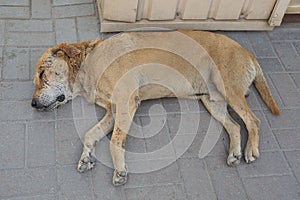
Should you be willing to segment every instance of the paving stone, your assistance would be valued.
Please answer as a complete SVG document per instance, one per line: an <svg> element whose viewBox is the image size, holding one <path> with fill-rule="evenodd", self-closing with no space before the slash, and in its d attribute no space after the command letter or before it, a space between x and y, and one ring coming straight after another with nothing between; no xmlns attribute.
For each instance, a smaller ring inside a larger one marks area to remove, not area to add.
<svg viewBox="0 0 300 200"><path fill-rule="evenodd" d="M91 17L78 17L77 20L77 26L79 41L85 41L99 39L100 37L98 21L98 18L93 16L89 16Z"/></svg>
<svg viewBox="0 0 300 200"><path fill-rule="evenodd" d="M299 56L300 54L300 42L294 42L293 45L295 48Z"/></svg>
<svg viewBox="0 0 300 200"><path fill-rule="evenodd" d="M1 46L0 48L0 80L2 80L2 74L3 64L2 59L3 61L2 51L3 53Z"/></svg>
<svg viewBox="0 0 300 200"><path fill-rule="evenodd" d="M55 20L56 38L56 43L58 44L63 42L72 43L76 43L77 41L76 30L75 19L71 18L69 19L57 19Z"/></svg>
<svg viewBox="0 0 300 200"><path fill-rule="evenodd" d="M299 28L282 28L278 27L272 31L268 32L269 38L274 41L281 41L296 40L300 40L299 30L300 30Z"/></svg>
<svg viewBox="0 0 300 200"><path fill-rule="evenodd" d="M65 6L53 7L53 17L56 18L63 18L72 17L87 16L91 16L95 14L95 8L93 4L81 4L77 5Z"/></svg>
<svg viewBox="0 0 300 200"><path fill-rule="evenodd" d="M299 199L299 186L293 176L271 176L269 177L263 177L247 178L243 179L244 184L247 191L248 196L252 199L258 200L271 199L295 199L293 200Z"/></svg>
<svg viewBox="0 0 300 200"><path fill-rule="evenodd" d="M3 74L3 78L6 79L15 79L28 80L29 78L29 50L25 48L20 48L8 47L4 53L4 59Z"/></svg>
<svg viewBox="0 0 300 200"><path fill-rule="evenodd" d="M92 182L94 189L95 187L94 193L95 191L95 199L112 200L110 199L119 200L125 200L124 187L125 186L119 187L114 187L112 184L113 171L112 169L101 164L99 164L93 169L92 174ZM131 174L129 174L128 182L130 180L131 176Z"/></svg>
<svg viewBox="0 0 300 200"><path fill-rule="evenodd" d="M136 115L139 116L149 116L149 112L153 115L160 115L164 113L165 113L165 109L163 108L162 103L160 99L156 99L154 100L150 100L142 101L141 105L138 108L136 112Z"/></svg>
<svg viewBox="0 0 300 200"><path fill-rule="evenodd" d="M82 111L82 107L81 98L76 98L59 107L56 111L57 111L56 118L59 119L69 119L82 118L83 114Z"/></svg>
<svg viewBox="0 0 300 200"><path fill-rule="evenodd" d="M91 172L85 173L79 173L77 170L77 166L73 165L71 166L65 166L59 167L57 173L58 179L58 183L60 187L60 189L59 193L60 199L69 199L80 200L82 199L87 200L94 199L93 196L93 190L92 183Z"/></svg>
<svg viewBox="0 0 300 200"><path fill-rule="evenodd" d="M291 76L295 82L299 90L300 88L300 73L295 73L291 74Z"/></svg>
<svg viewBox="0 0 300 200"><path fill-rule="evenodd" d="M56 158L58 163L63 165L68 164L77 164L82 152L82 142L77 132L76 127L73 121L71 120L61 120L57 122L57 127L55 136L56 142Z"/></svg>
<svg viewBox="0 0 300 200"><path fill-rule="evenodd" d="M284 152L285 155L292 169L294 174L296 177L299 183L300 181L300 167L299 169L300 161L300 151L291 151L289 152Z"/></svg>
<svg viewBox="0 0 300 200"><path fill-rule="evenodd" d="M30 11L29 7L15 7L7 6L3 6L1 7L0 8L0 18L4 19L5 18L25 19L28 19L30 16Z"/></svg>
<svg viewBox="0 0 300 200"><path fill-rule="evenodd" d="M218 199L226 199L230 200L235 199L247 199L247 196L245 191L242 185L243 185L241 180L235 167L229 167L223 159L222 157L206 157L205 160L207 164L207 168Z"/></svg>
<svg viewBox="0 0 300 200"><path fill-rule="evenodd" d="M35 32L31 33L25 32L20 33L16 32L12 32L8 34L7 39L7 45L12 46L25 46L23 47L33 46L37 47L44 46L54 46L55 42L55 38L54 33L50 32Z"/></svg>
<svg viewBox="0 0 300 200"><path fill-rule="evenodd" d="M277 73L275 74L270 74L272 81L276 87L283 102L285 106L290 107L295 107L300 106L300 94L298 90L293 81L289 75L290 74L282 73Z"/></svg>
<svg viewBox="0 0 300 200"><path fill-rule="evenodd" d="M0 45L4 45L5 39L5 21L4 20L0 20L0 36L1 34L0 41Z"/></svg>
<svg viewBox="0 0 300 200"><path fill-rule="evenodd" d="M57 0L53 0L53 5L55 6L68 5L77 4L88 3L92 3L95 1L91 0L63 0L65 1Z"/></svg>
<svg viewBox="0 0 300 200"><path fill-rule="evenodd" d="M185 100L181 99L173 98L163 98L162 101L163 106L167 113L183 113L187 111L188 111L188 107Z"/></svg>
<svg viewBox="0 0 300 200"><path fill-rule="evenodd" d="M182 183L181 177L177 163L171 160L164 159L166 160L160 159L162 160L156 159L158 160L144 160L140 162L136 161L128 161L128 169L130 173L129 176L128 183L124 186L127 188L138 187L158 185L176 183Z"/></svg>
<svg viewBox="0 0 300 200"><path fill-rule="evenodd" d="M9 197L10 196L33 195L50 193L55 194L57 191L56 171L54 167L40 167L42 168L26 169L18 169L0 170L0 175L1 179L0 186L0 190L1 198Z"/></svg>
<svg viewBox="0 0 300 200"><path fill-rule="evenodd" d="M0 0L0 6L4 6L2 5L7 6L29 6L29 1L27 0L8 0L10 1L4 0Z"/></svg>
<svg viewBox="0 0 300 200"><path fill-rule="evenodd" d="M195 159L179 159L178 161L183 181L185 185L186 190L188 197L188 199L217 199L214 189L213 189L211 181L209 177L207 169L203 160Z"/></svg>
<svg viewBox="0 0 300 200"><path fill-rule="evenodd" d="M296 51L294 49L292 45L292 43L282 42L277 42L273 44L273 45L276 51L284 66L287 71L299 71L300 58Z"/></svg>
<svg viewBox="0 0 300 200"><path fill-rule="evenodd" d="M258 61L264 73L276 72L280 72L284 71L284 69L281 64L278 58L258 58Z"/></svg>
<svg viewBox="0 0 300 200"><path fill-rule="evenodd" d="M51 18L52 14L51 13L51 1L44 1L36 0L32 0L31 3L31 14L33 19L36 18Z"/></svg>
<svg viewBox="0 0 300 200"><path fill-rule="evenodd" d="M54 194L46 194L44 195L37 195L33 196L17 197L11 197L6 199L6 198L3 200L42 200L40 199L45 200L57 200L58 198L58 196Z"/></svg>
<svg viewBox="0 0 300 200"><path fill-rule="evenodd" d="M0 169L7 169L22 168L24 167L25 159L25 126L24 124L14 123L0 123L0 130L1 128L0 137L0 149L1 165Z"/></svg>
<svg viewBox="0 0 300 200"><path fill-rule="evenodd" d="M7 31L27 32L42 31L40 32L47 31L51 31L53 30L52 25L52 21L50 20L7 20Z"/></svg>
<svg viewBox="0 0 300 200"><path fill-rule="evenodd" d="M286 149L291 150L300 149L300 142L299 127L298 129L294 129L278 130L273 130L274 134L276 137L281 149L286 150Z"/></svg>
<svg viewBox="0 0 300 200"><path fill-rule="evenodd" d="M55 113L53 112L42 112L32 108L31 105L31 101L0 101L0 113L2 113L0 116L0 121L8 121L29 120L50 120L55 118Z"/></svg>
<svg viewBox="0 0 300 200"><path fill-rule="evenodd" d="M200 102L197 100L185 100L188 107L189 111L194 112L205 112L207 111L202 102Z"/></svg>
<svg viewBox="0 0 300 200"><path fill-rule="evenodd" d="M258 176L279 175L286 175L291 173L288 165L283 155L280 151L275 151L273 152L260 152L260 158L256 161L254 163L248 164L240 164L237 168L241 177L251 177Z"/></svg>
<svg viewBox="0 0 300 200"><path fill-rule="evenodd" d="M187 198L184 193L184 186L182 185L161 185L159 186L154 186L139 188L126 188L125 190L125 194L127 198L127 199L134 200L146 199L151 200L164 200L168 199L181 200L187 199Z"/></svg>
<svg viewBox="0 0 300 200"><path fill-rule="evenodd" d="M299 108L296 108L292 109L287 109L281 110L281 114L278 118L278 116L275 116L270 113L266 111L264 112L269 122L272 129L276 129L293 128L298 128L300 127L299 123L300 119L300 110Z"/></svg>
<svg viewBox="0 0 300 200"><path fill-rule="evenodd" d="M31 100L33 94L35 89L32 81L24 81L20 82L0 82L0 99L3 100Z"/></svg>
<svg viewBox="0 0 300 200"><path fill-rule="evenodd" d="M46 166L55 165L55 123L53 122L35 122L33 123L29 123L28 126L28 147L27 166L30 167L35 167Z"/></svg>
<svg viewBox="0 0 300 200"><path fill-rule="evenodd" d="M256 57L275 57L275 54L271 43L268 38L267 33L263 32L264 33L258 32L250 32L248 33L247 33L249 40L254 50Z"/></svg>
<svg viewBox="0 0 300 200"><path fill-rule="evenodd" d="M30 80L34 80L33 79L36 69L36 65L38 61L38 60L42 55L48 48L31 48L30 51L30 66L29 70Z"/></svg>

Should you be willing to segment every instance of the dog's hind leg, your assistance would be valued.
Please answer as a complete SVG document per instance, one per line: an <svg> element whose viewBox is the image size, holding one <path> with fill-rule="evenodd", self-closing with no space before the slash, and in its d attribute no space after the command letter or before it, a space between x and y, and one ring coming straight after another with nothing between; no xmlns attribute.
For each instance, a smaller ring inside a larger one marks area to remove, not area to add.
<svg viewBox="0 0 300 200"><path fill-rule="evenodd" d="M227 164L231 166L236 165L240 163L241 155L241 141L240 128L239 124L232 119L228 112L227 108L227 104L224 99L224 101L211 101L208 96L203 96L200 98L204 105L211 114L215 119L222 123L228 134L230 139L230 145L229 154L227 160Z"/></svg>
<svg viewBox="0 0 300 200"><path fill-rule="evenodd" d="M95 148L96 142L100 141L100 140L110 132L112 131L114 124L114 120L110 105L108 105L104 107L106 109L106 113L105 115L98 124L97 124L86 133L84 137L83 148L83 152L79 161L78 166L78 171L80 172L84 172L90 169L92 169L96 161L94 153L95 153Z"/></svg>
<svg viewBox="0 0 300 200"><path fill-rule="evenodd" d="M116 115L115 124L110 144L110 149L114 168L113 185L118 186L125 184L127 180L127 172L125 162L125 150L126 138L129 130L136 110L138 106L139 102L135 100L139 98L136 96L134 97L130 97L129 102L127 103L117 103L116 106Z"/></svg>
<svg viewBox="0 0 300 200"><path fill-rule="evenodd" d="M249 107L243 93L241 93L238 95L234 92L233 92L229 90L227 92L228 95L227 102L242 119L244 122L247 128L248 132L248 139L247 144L245 150L245 159L247 163L250 163L256 160L259 156L259 143L260 127L259 129L260 124L260 120L257 118Z"/></svg>

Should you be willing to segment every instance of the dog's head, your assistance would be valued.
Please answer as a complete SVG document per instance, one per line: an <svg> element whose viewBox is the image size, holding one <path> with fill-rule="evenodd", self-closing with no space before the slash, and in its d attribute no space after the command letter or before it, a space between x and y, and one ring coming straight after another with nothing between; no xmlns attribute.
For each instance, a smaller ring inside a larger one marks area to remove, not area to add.
<svg viewBox="0 0 300 200"><path fill-rule="evenodd" d="M34 83L36 86L36 90L33 96L32 102L31 106L40 110L52 110L60 105L65 104L68 100L72 99L72 86L70 80L70 74L79 69L81 62L81 50L75 45L70 45L63 43L55 47L48 49L41 57L38 61L34 78Z"/></svg>

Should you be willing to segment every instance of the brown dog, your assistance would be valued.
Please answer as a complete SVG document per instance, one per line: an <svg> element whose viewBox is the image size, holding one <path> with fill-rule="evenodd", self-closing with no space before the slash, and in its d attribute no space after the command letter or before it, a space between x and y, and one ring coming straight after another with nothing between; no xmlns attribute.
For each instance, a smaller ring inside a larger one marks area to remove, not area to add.
<svg viewBox="0 0 300 200"><path fill-rule="evenodd" d="M238 164L241 158L241 148L240 125L229 116L226 108L227 104L231 106L244 122L248 130L249 137L245 151L245 159L248 164L259 157L259 147L260 121L253 113L248 106L245 97L249 87L253 81L265 103L275 115L280 115L279 110L273 98L257 60L247 51L237 43L225 36L208 32L198 31L181 31L177 32L141 32L125 33L104 41L99 40L68 45L64 43L47 50L38 61L34 81L36 89L32 102L33 107L43 110L50 110L64 103L78 95L85 97L89 102L94 103L106 109L106 114L102 120L85 134L83 152L78 165L78 171L83 172L92 168L95 162L94 154L96 142L113 130L110 148L115 170L113 180L113 185L123 185L127 179L127 174L124 157L126 137L136 110L140 102L147 99L154 99L168 97L188 98L201 100L212 116L223 124L230 137L230 147L227 161L228 165ZM114 119L111 106L115 106L116 114Z"/></svg>

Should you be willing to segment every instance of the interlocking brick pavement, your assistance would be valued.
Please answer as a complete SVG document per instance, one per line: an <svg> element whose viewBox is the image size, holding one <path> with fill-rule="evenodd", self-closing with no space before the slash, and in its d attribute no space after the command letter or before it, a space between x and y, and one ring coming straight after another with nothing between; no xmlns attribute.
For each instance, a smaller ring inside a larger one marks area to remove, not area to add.
<svg viewBox="0 0 300 200"><path fill-rule="evenodd" d="M99 142L96 153L100 157L95 169L82 175L76 171L76 165L81 153L82 144L81 139L86 131L103 116L104 110L88 104L85 100L79 98L53 112L38 112L30 107L31 96L34 91L32 80L36 61L46 49L61 42L77 42L109 37L114 34L100 34L98 17L95 0L0 0L0 153L0 199L6 200L45 199L93 199L118 199L122 200L145 199L259 199L300 199L300 155L300 124L300 27L285 25L270 32L221 32L237 41L258 58L274 96L282 112L280 117L272 116L253 87L247 100L250 106L261 120L261 158L255 163L248 165L243 160L238 167L227 167L226 160L228 148L228 137L223 130L211 152L203 159L199 159L199 152L207 130L215 132L219 129L218 124L212 123L210 116L204 108L195 101L168 99L143 102L134 119L135 125L131 128L127 143L127 151L138 153L128 155L128 169L142 170L156 165L169 163L169 165L161 169L145 173L130 173L128 183L124 186L116 188L112 186L112 173L108 139ZM170 149L158 160L144 155L170 144ZM241 124L242 143L244 147L247 135L245 127L236 114L232 113L234 118ZM187 119L182 125L180 132L178 127L183 119ZM192 129L194 125L199 125L197 130Z"/></svg>

